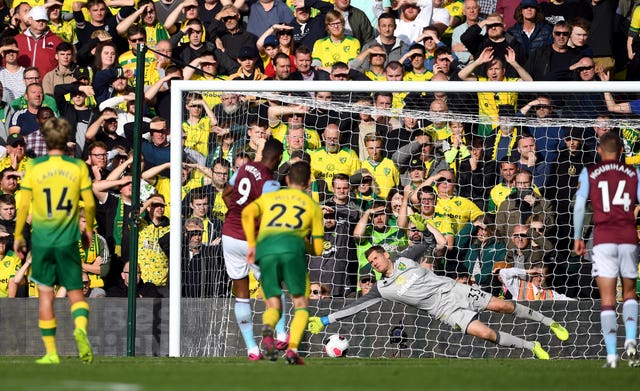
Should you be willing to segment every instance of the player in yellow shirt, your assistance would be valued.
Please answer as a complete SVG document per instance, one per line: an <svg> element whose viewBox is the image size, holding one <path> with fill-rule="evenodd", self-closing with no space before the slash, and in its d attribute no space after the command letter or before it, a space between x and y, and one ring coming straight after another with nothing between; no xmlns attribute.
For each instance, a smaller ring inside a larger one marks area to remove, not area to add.
<svg viewBox="0 0 640 391"><path fill-rule="evenodd" d="M75 325L74 335L78 348L80 359L87 363L93 362L93 353L87 337L89 306L84 297L80 254L77 246L78 240L82 237L84 248L89 247L92 243L95 212L95 202L86 162L66 155L67 142L71 140L72 130L70 124L64 119L51 118L40 128L47 147L48 155L31 160L21 183L23 195L17 216L14 243L14 251L23 257L26 252L26 243L22 234L30 204L32 205L32 256L33 262L31 279L38 284L39 296L39 324L46 351L45 355L36 363L47 364L58 364L59 360L55 341L56 323L54 311L54 285L60 285L66 288ZM81 198L84 204L86 223L86 229L81 233L79 227L79 202Z"/></svg>
<svg viewBox="0 0 640 391"><path fill-rule="evenodd" d="M320 206L304 191L310 184L311 171L308 163L301 161L293 164L286 179L288 188L268 193L264 193L242 211L242 225L246 235L248 247L247 262L260 265L262 288L269 308L263 313L263 337L262 344L266 356L272 361L276 361L278 353L273 335L273 331L282 313L281 292L281 283L285 283L292 297L295 313L290 326L290 338L286 355L287 363L294 365L304 364L297 351L309 318L308 306L309 282L305 252L319 256L323 250L324 234L323 215ZM256 241L255 222L256 218L260 218L259 234Z"/></svg>

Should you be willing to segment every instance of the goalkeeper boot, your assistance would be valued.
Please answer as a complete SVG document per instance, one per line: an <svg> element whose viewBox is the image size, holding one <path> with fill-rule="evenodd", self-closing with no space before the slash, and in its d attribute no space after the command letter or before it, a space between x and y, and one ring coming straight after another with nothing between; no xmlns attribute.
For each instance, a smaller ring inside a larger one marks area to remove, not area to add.
<svg viewBox="0 0 640 391"><path fill-rule="evenodd" d="M607 361L606 362L603 366L603 368L617 368L617 356L611 358L609 357L607 357Z"/></svg>
<svg viewBox="0 0 640 391"><path fill-rule="evenodd" d="M261 346L265 356L271 361L277 361L278 357L278 350L276 346L275 340L273 336L273 331L269 326L265 326L262 331L263 338L262 336Z"/></svg>
<svg viewBox="0 0 640 391"><path fill-rule="evenodd" d="M78 349L79 356L81 361L85 363L89 364L93 362L93 352L89 341L87 335L86 330L77 327L74 331L74 336Z"/></svg>
<svg viewBox="0 0 640 391"><path fill-rule="evenodd" d="M279 351L283 351L287 350L289 341L289 336L288 334L285 340L280 340L276 339L275 344L277 350Z"/></svg>
<svg viewBox="0 0 640 391"><path fill-rule="evenodd" d="M298 352L291 349L288 349L286 353L285 357L288 364L293 365L304 365L304 361L300 357Z"/></svg>
<svg viewBox="0 0 640 391"><path fill-rule="evenodd" d="M566 341L569 337L569 333L566 328L565 328L557 322L553 322L549 327L550 327L551 331L555 334L558 339L562 341Z"/></svg>
<svg viewBox="0 0 640 391"><path fill-rule="evenodd" d="M629 367L640 367L640 356L637 351L636 348L635 344L631 343L627 343L625 347L626 352L627 360Z"/></svg>
<svg viewBox="0 0 640 391"><path fill-rule="evenodd" d="M38 364L59 364L60 362L59 357L57 353L48 353L41 358L34 361Z"/></svg>
<svg viewBox="0 0 640 391"><path fill-rule="evenodd" d="M542 347L540 343L536 341L532 350L532 351L537 359L544 360L549 360L549 355Z"/></svg>

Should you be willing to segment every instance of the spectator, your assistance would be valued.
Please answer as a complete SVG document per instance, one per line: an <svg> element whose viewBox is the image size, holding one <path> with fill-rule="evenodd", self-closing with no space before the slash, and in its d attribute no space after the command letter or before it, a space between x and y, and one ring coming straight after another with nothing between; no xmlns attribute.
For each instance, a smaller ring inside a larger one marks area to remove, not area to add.
<svg viewBox="0 0 640 391"><path fill-rule="evenodd" d="M224 27L218 30L215 42L217 48L225 52L225 54L235 61L239 60L241 51L243 47L251 47L255 48L257 37L253 34L247 31L241 22L241 18L240 11L233 4L226 4L216 16L215 19L220 21Z"/></svg>
<svg viewBox="0 0 640 391"><path fill-rule="evenodd" d="M117 25L127 16L122 14L126 7L115 15L112 15L104 0L90 0L86 3L80 2L75 2L72 7L74 19L76 23L76 29L79 42L84 43L89 42L94 32L98 30L102 30L108 33L119 47L119 51L126 51L124 43L119 43L119 37L117 34ZM86 6L89 16L88 23L82 10Z"/></svg>
<svg viewBox="0 0 640 391"><path fill-rule="evenodd" d="M238 140L233 148L237 151L236 154L241 153L245 154L253 161L260 161L262 154L262 150L266 142L270 137L270 130L263 122L256 119L251 119L248 123L248 129L247 133L248 137L248 142L244 140Z"/></svg>
<svg viewBox="0 0 640 391"><path fill-rule="evenodd" d="M589 21L581 17L576 17L575 19L571 19L570 24L571 33L569 39L568 46L572 48L581 56L586 56L593 57L593 52L587 43L588 38L591 27L591 25Z"/></svg>
<svg viewBox="0 0 640 391"><path fill-rule="evenodd" d="M95 51L95 57L93 62L91 63L94 75L100 71L107 69L114 68L117 66L117 50L115 44L109 41L102 41L96 46Z"/></svg>
<svg viewBox="0 0 640 391"><path fill-rule="evenodd" d="M322 136L324 147L316 150L311 153L311 163L312 175L317 179L323 179L328 182L332 181L333 176L339 173L351 175L361 167L360 162L356 153L352 150L346 147L342 147L340 141L340 130L337 124L328 124Z"/></svg>
<svg viewBox="0 0 640 391"><path fill-rule="evenodd" d="M525 67L533 79L537 81L565 81L573 79L571 73L574 69L573 65L579 56L579 52L568 45L570 33L570 27L568 23L562 22L558 22L553 28L553 42L539 47L531 53Z"/></svg>
<svg viewBox="0 0 640 391"><path fill-rule="evenodd" d="M362 47L362 52L375 45L381 45L385 54L385 66L388 62L395 61L400 61L401 56L407 51L408 44L403 41L396 36L396 29L397 25L394 16L390 13L382 13L378 18L378 36L375 38L365 43ZM364 60L363 68L367 69L367 60Z"/></svg>
<svg viewBox="0 0 640 391"><path fill-rule="evenodd" d="M18 63L18 58L19 50L17 42L14 37L7 37L0 41L0 52L4 61L4 65L0 69L0 81L3 86L3 94L2 101L9 103L21 96L26 92L26 85L23 79L23 75L25 68Z"/></svg>
<svg viewBox="0 0 640 391"><path fill-rule="evenodd" d="M518 172L518 167L514 159L509 157L503 159L499 162L499 166L501 181L491 189L487 211L494 214L498 209L503 201L515 190L515 177Z"/></svg>
<svg viewBox="0 0 640 391"><path fill-rule="evenodd" d="M358 298L368 294L371 289L377 281L374 274L367 274L361 273L358 281L358 285L357 290L350 293L347 297L352 298Z"/></svg>
<svg viewBox="0 0 640 391"><path fill-rule="evenodd" d="M90 295L84 294L88 297L105 297L106 293L104 289L104 282L103 277L106 277L109 271L111 261L106 240L96 232L94 231L92 245L85 249L80 245L80 259L82 260L83 282L85 282L85 289L89 289ZM84 214L84 207L79 210L79 225L82 233L86 226L86 220Z"/></svg>
<svg viewBox="0 0 640 391"><path fill-rule="evenodd" d="M157 16L155 4L152 0L142 0L137 3L137 9L119 23L116 28L119 35L122 36L129 35L128 32L129 28L135 24L139 23L139 26L143 27L145 31L148 29L154 33L151 34L145 33L146 42L144 43L151 49L157 49L158 43L164 40L168 40L170 36L167 30ZM131 47L133 50L136 45Z"/></svg>
<svg viewBox="0 0 640 391"><path fill-rule="evenodd" d="M374 177L380 188L380 197L385 199L391 189L399 184L399 178L400 174L398 170L391 159L383 156L383 139L381 136L371 135L365 136L365 144L368 155L367 160L362 161L361 165L363 169L367 169Z"/></svg>
<svg viewBox="0 0 640 391"><path fill-rule="evenodd" d="M88 145L87 149L88 153L87 163L89 170L89 174L92 181L99 181L107 178L110 171L107 167L108 159L108 153L106 144L100 141L96 141Z"/></svg>
<svg viewBox="0 0 640 391"><path fill-rule="evenodd" d="M372 173L367 168L363 168L358 170L348 179L351 186L351 192L353 199L357 202L361 209L365 210L370 208L374 200L383 199L380 195L380 187ZM395 224L392 217L390 220L390 224Z"/></svg>
<svg viewBox="0 0 640 391"><path fill-rule="evenodd" d="M16 215L17 211L16 206L16 196L21 197L18 191L15 195L11 194L4 194L0 195L0 227L3 227L10 235L7 239L7 246L12 245L13 247L16 224ZM30 249L31 228L30 224L26 224L23 230L23 236Z"/></svg>
<svg viewBox="0 0 640 391"><path fill-rule="evenodd" d="M365 76L374 81L386 81L385 66L387 58L387 54L383 46L376 42L360 52L356 58L350 61L349 67L357 71L363 72Z"/></svg>
<svg viewBox="0 0 640 391"><path fill-rule="evenodd" d="M161 250L160 243L160 238L169 233L169 219L164 216L164 209L166 205L163 196L159 194L155 194L150 197L144 202L143 207L147 213L146 226L140 230L139 235L138 250L139 254L140 266L143 281L154 284L163 297L168 297L168 256Z"/></svg>
<svg viewBox="0 0 640 391"><path fill-rule="evenodd" d="M185 43L189 43L190 39L192 38L185 29L188 24L195 20L200 21L199 14L199 5L197 0L186 0L173 9L169 15L165 18L159 18L164 21L164 26L172 37L173 38L178 34L180 34L180 39L176 42ZM199 33L202 39L206 38L204 30Z"/></svg>
<svg viewBox="0 0 640 391"><path fill-rule="evenodd" d="M433 5L431 0L412 1L400 2L396 3L400 6L398 13L398 18L396 21L397 26L394 34L408 46L417 41L417 39L421 33L423 27L431 24L432 10Z"/></svg>
<svg viewBox="0 0 640 391"><path fill-rule="evenodd" d="M480 19L480 8L478 4L478 0L465 0L463 4L463 11L465 18L463 23L456 27L454 29L452 34L451 49L457 57L460 64L465 65L471 60L472 56L468 49L466 47L461 41L462 34L470 27L478 23Z"/></svg>
<svg viewBox="0 0 640 391"><path fill-rule="evenodd" d="M527 58L536 50L539 48L552 44L553 40L552 34L553 26L547 23L539 9L538 0L523 0L515 10L515 24L507 30L519 43L523 50Z"/></svg>
<svg viewBox="0 0 640 391"><path fill-rule="evenodd" d="M495 218L491 215L485 215L477 218L472 222L467 223L456 237L455 248L462 249L467 249L459 254L462 265L462 269L470 274L475 283L485 290L493 291L492 285L493 280L492 272L499 263L504 261L506 254L506 244L495 235L496 227Z"/></svg>
<svg viewBox="0 0 640 391"><path fill-rule="evenodd" d="M311 48L316 41L324 37L326 33L324 22L327 12L333 9L333 5L328 2L320 0L297 0L294 4L294 21L289 24L293 27L293 39L295 47L305 46ZM319 11L317 15L311 17L311 7Z"/></svg>
<svg viewBox="0 0 640 391"><path fill-rule="evenodd" d="M460 163L457 171L459 180L458 194L471 200L482 210L488 210L491 189L498 183L497 170L497 162L486 157L484 140L478 137L473 137L469 146L470 154L467 158L463 158Z"/></svg>
<svg viewBox="0 0 640 391"><path fill-rule="evenodd" d="M331 197L325 200L322 205L326 247L320 256L311 256L309 262L309 269L310 279L327 284L332 288L331 296L340 297L352 290L355 285L358 264L357 263L356 246L353 235L354 230L360 216L361 210L350 196L349 177L343 174L337 174L333 179L333 193Z"/></svg>
<svg viewBox="0 0 640 391"><path fill-rule="evenodd" d="M276 0L249 0L247 1L249 8L249 16L247 26L247 31L257 37L261 36L268 28L274 24L285 24L289 25L293 22L294 18L292 11L284 2Z"/></svg>
<svg viewBox="0 0 640 391"><path fill-rule="evenodd" d="M533 264L530 269L526 270L521 268L511 267L513 268L502 268L499 273L502 281L509 291L514 299L519 301L550 300L575 300L555 291L555 290L546 287L545 281L548 274L548 267L542 264Z"/></svg>
<svg viewBox="0 0 640 391"><path fill-rule="evenodd" d="M34 132L39 129L39 125L37 122L37 115L38 111L43 105L44 95L42 85L38 83L28 85L25 96L27 103L27 107L24 109L16 111L11 118L9 129L9 133L17 133L26 136Z"/></svg>
<svg viewBox="0 0 640 391"><path fill-rule="evenodd" d="M54 87L59 84L65 84L74 81L73 73L76 66L74 63L74 47L70 44L66 42L62 42L55 48L55 59L57 62L57 66L46 74L45 75L42 82L45 95L54 95Z"/></svg>
<svg viewBox="0 0 640 391"><path fill-rule="evenodd" d="M25 137L26 150L26 154L30 157L34 158L46 155L47 153L47 149L44 138L40 130L44 125L47 120L55 116L52 109L45 107L40 107L37 112L36 119L38 124L38 128Z"/></svg>
<svg viewBox="0 0 640 391"><path fill-rule="evenodd" d="M271 78L275 77L275 55L282 53L290 58L292 71L295 71L295 61L292 36L292 27L284 24L276 24L265 31L263 35L258 38L256 45L261 57L265 75Z"/></svg>
<svg viewBox="0 0 640 391"><path fill-rule="evenodd" d="M409 49L398 61L403 64L407 62L409 63L408 70L403 76L403 81L427 81L431 79L433 75L433 72L425 67L425 56L426 52L424 46L420 44L412 44Z"/></svg>
<svg viewBox="0 0 640 391"><path fill-rule="evenodd" d="M146 29L143 25L133 24L125 31L130 48L131 49L121 54L118 58L118 65L129 76L128 85L135 86L136 79L134 75L136 68L138 48L139 45L147 43L147 34ZM155 68L156 58L154 54L150 51L146 51L144 61L144 82L145 86L153 85L154 80L150 79L153 75L153 69Z"/></svg>
<svg viewBox="0 0 640 391"><path fill-rule="evenodd" d="M351 5L351 0L338 0L334 2L334 7L336 11L343 15L346 22L345 25L345 34L352 36L361 44L365 43L374 38L374 30L371 23L366 15L362 10Z"/></svg>
<svg viewBox="0 0 640 391"><path fill-rule="evenodd" d="M552 203L534 192L531 173L525 170L518 173L515 178L515 191L508 196L500 205L496 214L497 236L505 239L512 236L516 226L525 225L529 217L533 215L540 215L543 217L544 225L548 231L552 231L555 224L555 216Z"/></svg>
<svg viewBox="0 0 640 391"><path fill-rule="evenodd" d="M48 27L48 23L49 19L47 13L46 8L39 6L31 8L29 12L29 28L16 36L18 47L20 53L17 60L20 65L24 67L34 66L38 68L41 74L45 74L52 70L56 67L56 61L55 56L57 46L64 41L51 32Z"/></svg>
<svg viewBox="0 0 640 391"><path fill-rule="evenodd" d="M555 125L554 120L555 116L554 110L555 108L548 94L538 94L536 99L530 101L520 109L520 114L526 117L532 109L538 123L527 127L527 131L535 138L536 146L536 150L541 154L544 161L550 164L556 160L559 152L562 148L559 147L563 144L563 129L559 126Z"/></svg>
<svg viewBox="0 0 640 391"><path fill-rule="evenodd" d="M346 35L345 30L345 20L343 16L339 11L334 10L328 12L325 20L325 24L328 34L325 38L317 40L314 44L312 53L313 57L312 66L328 68L338 62L348 63L359 55L361 45L359 41L352 36ZM349 0L338 0L344 2Z"/></svg>
<svg viewBox="0 0 640 391"><path fill-rule="evenodd" d="M517 147L517 142L522 133L522 129L512 124L512 118L515 111L513 105L500 105L498 108L497 127L491 135L485 139L485 143L489 149L487 151L492 159L496 161L500 161L508 157L517 155L517 154L513 147Z"/></svg>
<svg viewBox="0 0 640 391"><path fill-rule="evenodd" d="M310 285L310 292L309 299L314 300L326 299L331 297L330 292L332 291L327 284L321 284L317 282L311 282Z"/></svg>
<svg viewBox="0 0 640 391"><path fill-rule="evenodd" d="M25 94L20 96L16 98L12 101L10 103L11 108L16 111L26 109L29 105L26 94L26 87L32 84L36 83L41 85L41 74L37 67L29 67L24 69L23 76L23 85L25 88ZM41 105L52 108L57 117L59 114L56 104L55 99L51 96L42 93L43 97Z"/></svg>
<svg viewBox="0 0 640 391"><path fill-rule="evenodd" d="M257 61L259 57L257 49L253 46L243 46L241 49L237 60L240 66L237 72L229 76L229 80L262 80L267 78L257 67Z"/></svg>
<svg viewBox="0 0 640 391"><path fill-rule="evenodd" d="M528 226L524 225L518 225L514 228L507 246L507 255L505 259L507 267L514 267L522 269L529 269L535 264L540 264L546 260L545 253L551 249L550 243L542 237L532 238Z"/></svg>
<svg viewBox="0 0 640 391"><path fill-rule="evenodd" d="M22 263L21 259L10 249L7 246L8 239L10 235L4 226L0 226L0 276L3 276L0 279L0 298L12 298L16 296L18 286L14 278L18 270L20 270Z"/></svg>
<svg viewBox="0 0 640 391"><path fill-rule="evenodd" d="M111 108L105 108L100 115L88 128L85 136L87 144L96 141L101 141L106 145L108 150L111 150L118 146L124 148L125 150L129 150L129 141L124 137L117 134L118 124L118 116L115 110Z"/></svg>
<svg viewBox="0 0 640 391"><path fill-rule="evenodd" d="M129 278L130 270L130 264L128 260L124 265L120 274L119 279L117 284L107 289L107 297L128 297L128 292L130 277ZM136 297L158 298L160 296L155 285L148 283L142 281L139 267L136 274L137 278L136 289Z"/></svg>
<svg viewBox="0 0 640 391"><path fill-rule="evenodd" d="M185 100L185 105L188 115L185 121L182 122L182 129L186 134L187 138L184 142L184 147L193 149L204 156L208 156L209 137L213 129L215 118L208 104L202 99L202 95L198 93L192 93L187 96Z"/></svg>
<svg viewBox="0 0 640 391"><path fill-rule="evenodd" d="M403 204L400 210L401 212L398 218L398 227L406 229L411 225L408 221L403 219L402 213L409 205L410 200L414 199L418 202L411 201L415 206L418 211L421 221L427 223L438 231L442 237L443 245L447 249L451 249L454 243L454 230L452 220L447 216L436 213L437 196L435 190L428 184L418 188L415 192L409 191L404 194ZM407 234L411 237L412 233L408 232ZM415 198L412 197L415 193Z"/></svg>
<svg viewBox="0 0 640 391"><path fill-rule="evenodd" d="M560 22L571 23L577 16L588 20L592 20L593 14L588 2L583 0L576 1L556 0L552 2L540 2L540 11L544 16L548 23L554 25Z"/></svg>
<svg viewBox="0 0 640 391"><path fill-rule="evenodd" d="M524 134L517 139L517 149L519 156L518 166L520 171L528 171L533 177L533 181L538 188L544 188L547 179L548 171L548 163L543 159L537 151L535 138L529 134Z"/></svg>
<svg viewBox="0 0 640 391"><path fill-rule="evenodd" d="M10 167L14 170L17 171L25 172L26 164L30 159L30 158L26 156L26 143L24 137L19 134L15 133L9 135L7 139L6 151L6 155L0 159L0 170Z"/></svg>
<svg viewBox="0 0 640 391"><path fill-rule="evenodd" d="M141 151L145 159L145 168L148 169L170 161L170 145L168 139L169 130L167 126L167 121L161 117L154 117L150 123L143 122L140 131L141 134L150 133L149 140L142 138ZM124 125L125 137L133 146L134 127L134 123L128 123Z"/></svg>
<svg viewBox="0 0 640 391"><path fill-rule="evenodd" d="M422 161L426 169L425 177L430 177L448 166L444 157L436 153L434 144L430 135L426 134L420 134L408 144L399 149L392 154L392 159L399 169L401 173L401 184L405 185L409 183L408 176L408 171L409 165L414 158Z"/></svg>
<svg viewBox="0 0 640 391"><path fill-rule="evenodd" d="M171 43L174 48L173 57L185 63L189 63L195 59L201 56L204 51L215 51L216 47L212 42L205 40L204 35L205 31L202 22L198 19L191 19L176 33L171 38ZM183 37L188 37L188 41L184 42Z"/></svg>
<svg viewBox="0 0 640 391"><path fill-rule="evenodd" d="M587 4L591 9L593 17L588 19L591 21L592 29L598 34L592 34L588 37L587 44L593 49L593 58L596 64L601 67L604 71L614 71L615 61L613 47L616 40L614 34L615 24L617 20L616 14L617 4L613 1L595 1ZM619 46L624 47L621 41Z"/></svg>

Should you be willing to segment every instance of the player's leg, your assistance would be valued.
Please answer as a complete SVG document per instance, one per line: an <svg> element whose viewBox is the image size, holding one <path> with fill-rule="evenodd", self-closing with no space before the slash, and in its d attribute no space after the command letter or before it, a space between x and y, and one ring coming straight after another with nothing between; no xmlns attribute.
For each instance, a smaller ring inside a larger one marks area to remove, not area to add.
<svg viewBox="0 0 640 391"><path fill-rule="evenodd" d="M635 245L619 245L620 269L620 273L622 277L623 298L624 302L622 310L625 327L625 349L628 365L632 367L640 367L640 356L637 351L636 346L638 319L638 304L636 290L636 285L638 274L638 247Z"/></svg>
<svg viewBox="0 0 640 391"><path fill-rule="evenodd" d="M247 247L246 241L240 240L223 235L222 240L224 259L227 272L232 281L233 291L235 298L234 310L236 321L248 351L248 356L249 360L257 360L262 359L262 355L255 340L253 330L252 311L249 297L249 278L248 280L249 267L246 261Z"/></svg>
<svg viewBox="0 0 640 391"><path fill-rule="evenodd" d="M56 320L54 312L54 299L55 295L53 287L38 285L39 299L39 326L46 353L43 357L37 360L36 363L41 364L59 364L59 357L57 351L55 336L56 334Z"/></svg>
<svg viewBox="0 0 640 391"><path fill-rule="evenodd" d="M511 348L520 348L529 350L533 352L537 359L549 360L549 355L538 342L531 342L504 332L499 331L497 332L479 320L476 319L470 322L466 330L467 334L492 342L500 346Z"/></svg>
<svg viewBox="0 0 640 391"><path fill-rule="evenodd" d="M287 263L283 270L284 281L291 295L294 308L294 315L291 321L290 330L290 336L288 345L288 349L285 356L288 363L294 365L302 365L304 364L298 353L298 348L308 324L309 317L308 304L309 281L307 269L307 265L304 253L300 254L292 254L286 259Z"/></svg>
<svg viewBox="0 0 640 391"><path fill-rule="evenodd" d="M281 293L282 295L281 284L282 278L279 271L282 264L280 263L281 259L279 254L275 255L266 255L261 257L260 262L261 266L260 271L260 279L265 300L266 308L263 314L263 323L261 347L264 354L270 361L276 361L278 357L278 350L275 343L274 334L275 327L281 317L282 311Z"/></svg>
<svg viewBox="0 0 640 391"><path fill-rule="evenodd" d="M281 295L282 310L280 318L276 324L275 328L276 336L276 348L279 350L286 350L289 340L289 335L286 330L286 296L283 291Z"/></svg>
<svg viewBox="0 0 640 391"><path fill-rule="evenodd" d="M561 325L551 318L544 315L540 312L513 301L507 301L492 296L486 308L491 311L500 313L511 314L517 318L529 320L541 323L549 327L559 340L564 341L568 339L569 335L568 331Z"/></svg>
<svg viewBox="0 0 640 391"><path fill-rule="evenodd" d="M617 367L618 358L616 352L617 326L616 303L616 292L617 278L620 273L618 255L618 245L606 243L594 246L592 250L592 255L593 263L592 274L595 279L599 290L601 302L601 310L600 314L601 324L601 328L607 354L607 362L604 366L613 368Z"/></svg>
<svg viewBox="0 0 640 391"><path fill-rule="evenodd" d="M75 327L74 332L74 338L76 342L79 356L82 362L89 364L93 362L93 351L87 335L87 330L89 311L89 305L85 299L82 290L75 289L67 292L68 298L71 304L71 313L74 320Z"/></svg>

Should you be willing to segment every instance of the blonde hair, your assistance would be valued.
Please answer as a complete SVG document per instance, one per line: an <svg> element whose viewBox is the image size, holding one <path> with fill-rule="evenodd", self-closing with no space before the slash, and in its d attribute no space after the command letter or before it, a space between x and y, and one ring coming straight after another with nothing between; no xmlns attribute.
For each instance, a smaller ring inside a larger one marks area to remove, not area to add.
<svg viewBox="0 0 640 391"><path fill-rule="evenodd" d="M71 140L71 126L68 121L62 118L49 118L41 128L41 132L44 138L47 149L51 150L55 149L63 151L67 149L67 142Z"/></svg>

